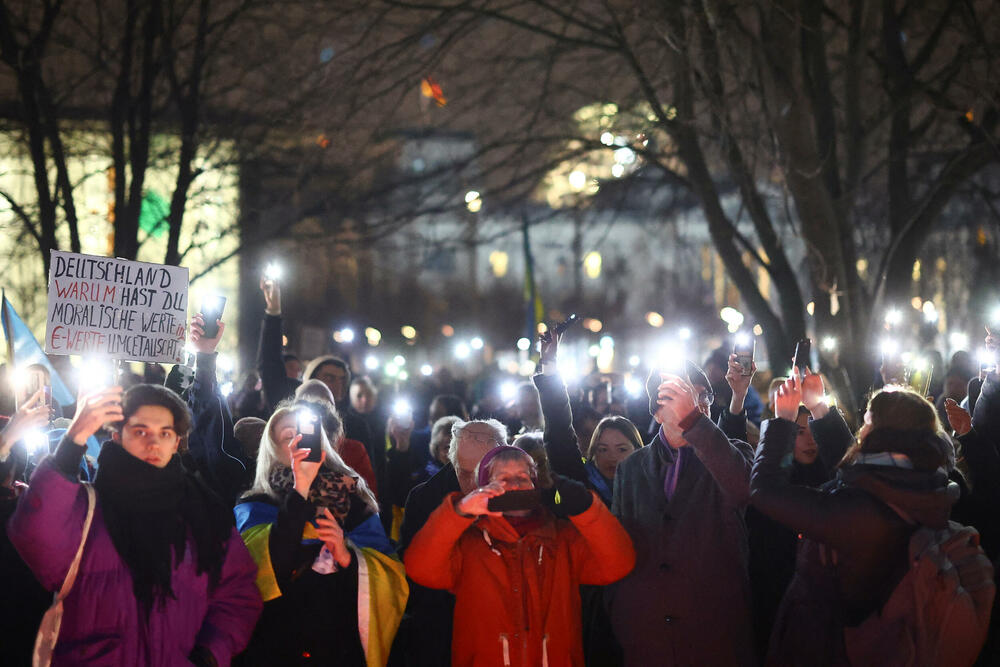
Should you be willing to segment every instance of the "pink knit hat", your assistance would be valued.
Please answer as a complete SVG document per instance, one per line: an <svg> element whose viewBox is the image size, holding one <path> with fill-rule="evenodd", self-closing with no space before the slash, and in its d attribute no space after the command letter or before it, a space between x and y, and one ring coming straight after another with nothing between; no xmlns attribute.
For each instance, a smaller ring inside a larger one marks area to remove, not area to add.
<svg viewBox="0 0 1000 667"><path fill-rule="evenodd" d="M512 451L517 452L524 456L531 470L535 469L534 461L529 454L519 447L511 445L502 445L490 449L482 458L477 467L477 484L481 487L490 483L489 463L500 454L507 451Z"/></svg>

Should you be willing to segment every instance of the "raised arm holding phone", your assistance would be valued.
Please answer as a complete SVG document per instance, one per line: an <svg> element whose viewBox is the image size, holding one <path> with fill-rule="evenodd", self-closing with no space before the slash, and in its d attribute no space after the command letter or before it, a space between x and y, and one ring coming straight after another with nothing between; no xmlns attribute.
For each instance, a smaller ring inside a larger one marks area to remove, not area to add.
<svg viewBox="0 0 1000 667"><path fill-rule="evenodd" d="M244 648L260 611L260 598L254 585L254 564L231 524L228 508L197 477L183 469L176 451L190 424L186 405L163 386L138 385L125 392L117 386L96 389L80 397L75 416L54 456L44 460L35 471L29 488L9 524L9 537L42 585L51 591L60 589L83 537L83 551L71 596L65 598L62 622L52 660L108 660L117 664L142 664L154 654L176 662L188 661L201 665L227 662ZM98 476L93 486L99 510L85 534L90 489L79 483L77 472L87 438L112 423L113 437L101 447Z"/></svg>
<svg viewBox="0 0 1000 667"><path fill-rule="evenodd" d="M200 471L209 485L228 503L235 503L240 493L250 486L253 475L253 462L247 458L234 433L234 422L227 402L222 395L216 376L217 348L227 328L220 315L212 322L215 336L208 336L205 313L198 313L189 321L190 344L196 350L196 368L193 383L186 394L187 404L195 418L187 442L187 461Z"/></svg>

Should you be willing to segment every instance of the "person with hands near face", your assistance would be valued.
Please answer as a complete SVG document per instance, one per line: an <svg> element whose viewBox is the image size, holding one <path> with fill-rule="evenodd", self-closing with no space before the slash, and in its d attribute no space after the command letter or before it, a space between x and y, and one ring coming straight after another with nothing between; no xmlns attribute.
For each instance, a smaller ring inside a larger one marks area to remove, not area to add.
<svg viewBox="0 0 1000 667"><path fill-rule="evenodd" d="M537 473L533 459L519 447L504 445L488 450L476 469L477 486L464 495L456 492L448 496L410 543L406 553L407 572L415 582L428 587L452 591L456 596L451 664L490 664L520 666L583 664L579 588L581 584L604 585L623 577L633 566L635 557L629 537L603 504L580 483L559 477L552 493L538 506L498 512L489 509L490 500L510 492L535 489Z"/></svg>
<svg viewBox="0 0 1000 667"><path fill-rule="evenodd" d="M799 426L793 421L799 401L810 401L807 377L800 379L797 372L779 388L776 404L777 417L765 423L751 478L753 507L800 536L795 571L777 614L768 651L768 664L846 663L848 659L848 629L878 622L901 577L911 562L910 539L916 529L945 530L958 494L947 473L954 448L941 429L934 406L917 393L905 388L885 389L875 394L868 403L863 426L839 466L836 482L819 489L793 483L787 461ZM872 644L855 644L849 656L852 663L874 664L876 655L864 652L874 648L881 657L906 649L916 662L932 660L931 653L921 654L926 640L935 642L933 655L949 655L955 664L971 664L978 649L975 642L943 632L932 636L929 629L913 628L921 639L915 645L908 633L904 641L889 633L871 637ZM933 603L923 611L937 613L941 606ZM970 599L976 606L981 601L978 591ZM831 409L827 418L840 414ZM911 614L905 609L894 614Z"/></svg>
<svg viewBox="0 0 1000 667"><path fill-rule="evenodd" d="M409 592L402 567L382 528L375 498L364 479L346 465L333 447L320 418L320 461L307 461L311 448L300 447L299 412L318 407L307 400L279 406L266 425L261 439L254 482L235 509L237 527L258 566L257 585L265 602L264 610L241 664L247 665L299 664L306 655L317 664L384 665Z"/></svg>
<svg viewBox="0 0 1000 667"><path fill-rule="evenodd" d="M11 417L0 432L0 483L7 479L10 466L6 464L15 444L22 440L24 436L33 430L44 427L51 416L51 410L44 400L44 390L40 389L24 402Z"/></svg>
<svg viewBox="0 0 1000 667"><path fill-rule="evenodd" d="M758 654L762 661L765 657L774 622L783 596L794 573L798 537L796 533L750 506L746 514L749 543L749 569L752 594L754 627ZM819 376L807 373L800 379L798 373L780 384L775 393L774 408L777 416L795 422L795 437L790 466L790 482L795 485L817 487L829 481L831 473L820 456L820 451L811 431L810 412L806 405L812 406L814 415L822 412L824 407L822 382Z"/></svg>
<svg viewBox="0 0 1000 667"><path fill-rule="evenodd" d="M54 455L42 461L32 477L31 484L10 522L10 538L44 587L58 591L78 546L88 503L87 494L78 481L78 470L87 439L109 423L113 424L112 440L102 445L94 488L98 505L86 540L74 588L64 602L64 616L52 660L103 660L116 664L225 664L243 649L260 612L260 597L254 585L255 565L232 526L229 510L202 480L183 468L176 450L191 426L187 407L174 393L162 386L137 385L124 392L117 386L97 390L79 397L75 416Z"/></svg>
<svg viewBox="0 0 1000 667"><path fill-rule="evenodd" d="M325 452L321 452L321 457L319 461L313 462L304 460L310 455L311 450L307 448L301 449L297 446L301 440L301 435L296 435L288 446L293 478L293 488L304 500L308 500L311 487L325 459ZM320 507L315 518L316 525L316 533L327 549L333 556L339 567L344 568L349 567L351 560L351 554L345 544L343 531L336 519L331 513L328 507Z"/></svg>
<svg viewBox="0 0 1000 667"><path fill-rule="evenodd" d="M746 442L729 438L709 417L714 396L709 379L701 369L687 361L685 376L654 370L646 382L650 413L660 427L652 442L619 463L615 476L612 509L631 536L637 550L637 569L605 592L615 634L624 649L624 664L629 666L663 662L665 655L675 664L752 664L754 660L746 557L747 547L743 513L749 496L748 482L752 449Z"/></svg>
<svg viewBox="0 0 1000 667"><path fill-rule="evenodd" d="M282 300L280 280L264 275L259 282L265 303L265 315L262 323L258 351L258 370L260 374L263 398L269 411L274 411L281 402L293 398L300 386L306 381L314 379L323 382L329 389L342 424L345 437L359 442L364 446L374 473L377 487L381 485L385 472L385 450L383 442L377 441L364 418L350 409L349 388L351 384L351 373L349 365L344 360L332 355L322 355L311 360L304 368L301 379L289 376L283 355L282 312ZM380 494L380 488L374 488L375 493Z"/></svg>

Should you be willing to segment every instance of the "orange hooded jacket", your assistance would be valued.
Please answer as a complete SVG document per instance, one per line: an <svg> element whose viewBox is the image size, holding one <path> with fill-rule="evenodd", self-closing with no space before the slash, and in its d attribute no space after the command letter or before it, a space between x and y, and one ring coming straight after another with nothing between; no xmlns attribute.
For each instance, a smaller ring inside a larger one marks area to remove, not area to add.
<svg viewBox="0 0 1000 667"><path fill-rule="evenodd" d="M449 590L456 595L452 649L452 666L544 667L583 666L580 584L606 585L621 579L632 570L636 555L627 533L597 496L587 511L563 521L546 512L544 523L521 537L503 517L484 516L476 520L459 515L454 507L462 494L450 494L412 540L404 558L408 576L426 587Z"/></svg>

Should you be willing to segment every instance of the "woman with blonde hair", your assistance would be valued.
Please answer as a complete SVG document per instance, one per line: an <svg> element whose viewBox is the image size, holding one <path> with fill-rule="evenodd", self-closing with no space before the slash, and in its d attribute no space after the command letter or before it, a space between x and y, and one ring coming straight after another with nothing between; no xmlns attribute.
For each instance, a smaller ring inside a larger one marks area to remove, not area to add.
<svg viewBox="0 0 1000 667"><path fill-rule="evenodd" d="M243 665L297 664L304 661L325 664L384 666L406 599L408 590L402 566L380 524L377 502L364 480L344 463L331 444L315 406L305 401L279 406L266 425L261 440L254 483L235 508L237 527L258 566L257 585L265 602L264 611L244 658ZM300 420L310 422L319 430L320 461L307 461L311 448L301 447Z"/></svg>

